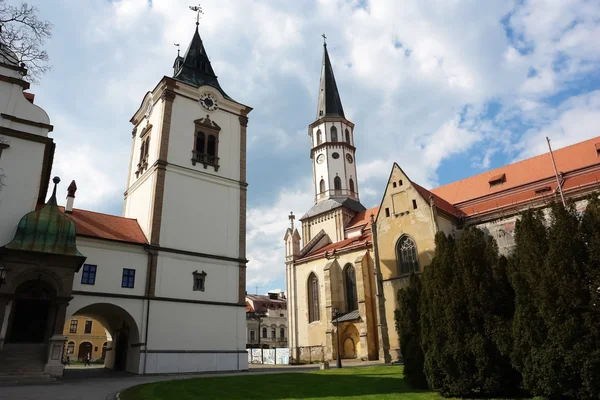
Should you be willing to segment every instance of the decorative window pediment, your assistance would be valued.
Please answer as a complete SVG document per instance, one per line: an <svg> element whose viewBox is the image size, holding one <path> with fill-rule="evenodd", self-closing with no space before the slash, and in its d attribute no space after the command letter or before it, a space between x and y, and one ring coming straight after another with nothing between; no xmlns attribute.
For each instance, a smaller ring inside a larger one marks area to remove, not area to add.
<svg viewBox="0 0 600 400"><path fill-rule="evenodd" d="M197 270L193 272L193 290L196 291L205 291L205 283L207 274L203 271L199 273Z"/></svg>
<svg viewBox="0 0 600 400"><path fill-rule="evenodd" d="M214 167L216 173L218 171L219 165L218 149L220 126L210 119L209 114L205 118L194 120L195 127L194 140L192 155L192 165L196 166L196 163L202 163L205 169L209 166Z"/></svg>

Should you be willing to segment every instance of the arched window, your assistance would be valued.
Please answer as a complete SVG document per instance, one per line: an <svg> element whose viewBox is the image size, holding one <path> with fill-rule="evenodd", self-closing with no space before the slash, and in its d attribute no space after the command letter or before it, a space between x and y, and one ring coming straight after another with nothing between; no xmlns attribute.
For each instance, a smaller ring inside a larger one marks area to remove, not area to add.
<svg viewBox="0 0 600 400"><path fill-rule="evenodd" d="M358 309L357 289L356 284L356 279L355 270L352 265L348 264L346 267L344 275L345 281L345 286L347 305L347 312L353 311Z"/></svg>
<svg viewBox="0 0 600 400"><path fill-rule="evenodd" d="M69 341L67 345L67 354L73 354L74 352L75 347L75 343L73 341Z"/></svg>
<svg viewBox="0 0 600 400"><path fill-rule="evenodd" d="M336 142L338 141L337 128L334 126L332 126L330 130L331 140L332 142Z"/></svg>
<svg viewBox="0 0 600 400"><path fill-rule="evenodd" d="M352 193L356 192L355 191L354 183L351 177L349 180L349 188Z"/></svg>
<svg viewBox="0 0 600 400"><path fill-rule="evenodd" d="M309 323L315 321L320 321L319 295L319 283L317 278L315 274L311 273L308 279L308 299L309 319Z"/></svg>
<svg viewBox="0 0 600 400"><path fill-rule="evenodd" d="M284 328L280 328L280 338L282 338L282 340L285 336L285 332Z"/></svg>
<svg viewBox="0 0 600 400"><path fill-rule="evenodd" d="M346 129L345 132L345 140L347 144L350 144L350 134L348 129Z"/></svg>
<svg viewBox="0 0 600 400"><path fill-rule="evenodd" d="M262 330L262 336L263 338L267 338L267 328L263 327Z"/></svg>
<svg viewBox="0 0 600 400"><path fill-rule="evenodd" d="M320 185L320 193L324 193L325 191L325 183L324 179L321 179L320 182L319 187Z"/></svg>
<svg viewBox="0 0 600 400"><path fill-rule="evenodd" d="M415 242L410 237L406 236L402 236L398 241L396 247L396 256L400 273L401 275L419 271L418 259L417 255L417 251Z"/></svg>
<svg viewBox="0 0 600 400"><path fill-rule="evenodd" d="M342 189L341 178L338 176L337 175L334 179L334 189L336 190L340 190Z"/></svg>
<svg viewBox="0 0 600 400"><path fill-rule="evenodd" d="M208 136L207 147L207 154L210 156L215 156L216 154L216 138L214 135L210 135Z"/></svg>
<svg viewBox="0 0 600 400"><path fill-rule="evenodd" d="M196 144L195 148L196 152L200 154L204 154L205 152L205 136L203 132L198 132L196 136Z"/></svg>
<svg viewBox="0 0 600 400"><path fill-rule="evenodd" d="M271 330L271 337L272 339L276 339L276 330L277 329L273 328Z"/></svg>
<svg viewBox="0 0 600 400"><path fill-rule="evenodd" d="M321 130L319 130L321 129L317 130L317 145L320 145L322 142Z"/></svg>

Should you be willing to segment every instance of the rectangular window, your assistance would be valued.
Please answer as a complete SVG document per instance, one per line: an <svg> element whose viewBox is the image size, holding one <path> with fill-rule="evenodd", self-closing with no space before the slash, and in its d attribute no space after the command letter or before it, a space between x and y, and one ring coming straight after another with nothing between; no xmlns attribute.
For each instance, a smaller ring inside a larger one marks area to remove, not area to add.
<svg viewBox="0 0 600 400"><path fill-rule="evenodd" d="M256 340L256 332L253 330L251 330L250 333L250 339L252 342Z"/></svg>
<svg viewBox="0 0 600 400"><path fill-rule="evenodd" d="M92 285L94 285L96 276L97 267L96 265L84 264L83 269L81 281L81 284Z"/></svg>
<svg viewBox="0 0 600 400"><path fill-rule="evenodd" d="M396 188L397 186L396 182L393 182L393 188Z"/></svg>
<svg viewBox="0 0 600 400"><path fill-rule="evenodd" d="M385 213L386 217L389 217L390 216L390 212L389 208L385 208Z"/></svg>
<svg viewBox="0 0 600 400"><path fill-rule="evenodd" d="M69 333L77 333L78 321L76 320L71 320L70 324Z"/></svg>
<svg viewBox="0 0 600 400"><path fill-rule="evenodd" d="M402 186L403 185L403 181L401 180L399 180L399 185Z"/></svg>
<svg viewBox="0 0 600 400"><path fill-rule="evenodd" d="M91 334L92 330L92 321L90 320L86 320L85 323L84 333L87 334Z"/></svg>
<svg viewBox="0 0 600 400"><path fill-rule="evenodd" d="M416 200L413 199L412 202L413 209L417 209L417 204Z"/></svg>
<svg viewBox="0 0 600 400"><path fill-rule="evenodd" d="M122 282L122 287L125 288L134 288L135 276L135 269L131 269L125 268L123 269Z"/></svg>

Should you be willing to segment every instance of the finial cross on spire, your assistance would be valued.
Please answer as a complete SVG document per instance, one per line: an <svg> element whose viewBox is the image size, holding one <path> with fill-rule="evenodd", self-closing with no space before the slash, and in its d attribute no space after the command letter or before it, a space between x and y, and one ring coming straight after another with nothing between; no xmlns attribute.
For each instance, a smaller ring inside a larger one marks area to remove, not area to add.
<svg viewBox="0 0 600 400"><path fill-rule="evenodd" d="M294 228L294 221L295 217L293 212L290 212L290 215L288 217L290 221L292 231Z"/></svg>
<svg viewBox="0 0 600 400"><path fill-rule="evenodd" d="M324 41L324 45L326 45L326 40L327 38L325 34L320 35L322 36Z"/></svg>
<svg viewBox="0 0 600 400"><path fill-rule="evenodd" d="M197 13L197 18L196 25L198 26L199 24L200 14L204 14L203 13L202 9L200 5L196 6L189 6L189 9Z"/></svg>

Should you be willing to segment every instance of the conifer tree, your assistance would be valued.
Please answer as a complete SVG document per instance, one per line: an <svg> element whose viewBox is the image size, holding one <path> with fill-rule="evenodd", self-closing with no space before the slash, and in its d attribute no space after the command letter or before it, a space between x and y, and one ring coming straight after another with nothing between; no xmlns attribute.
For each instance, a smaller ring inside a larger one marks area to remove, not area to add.
<svg viewBox="0 0 600 400"><path fill-rule="evenodd" d="M513 363L522 375L524 387L534 393L542 391L538 385L539 371L545 371L545 365L544 356L538 351L543 347L547 331L546 322L540 313L536 299L538 285L548 249L548 238L543 215L540 211L526 210L516 222L515 233L515 247L509 262L509 274L512 287L515 293L515 309L512 327L513 346L511 356Z"/></svg>
<svg viewBox="0 0 600 400"><path fill-rule="evenodd" d="M408 287L400 290L398 294L398 300L399 308L395 312L396 326L399 336L404 365L404 374L410 385L416 388L427 388L427 382L423 371L424 367L424 358L421 346L420 309L421 285L420 278L412 272L410 278Z"/></svg>
<svg viewBox="0 0 600 400"><path fill-rule="evenodd" d="M424 356L424 371L429 387L445 394L448 379L443 368L452 365L451 354L448 350L448 326L451 321L447 320L446 308L451 300L447 285L453 278L454 241L452 237L446 237L444 233L438 232L435 238L435 254L431 263L424 271L422 275L421 308L421 343Z"/></svg>

